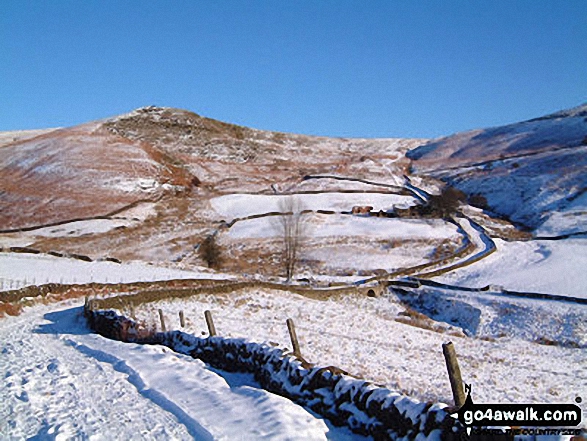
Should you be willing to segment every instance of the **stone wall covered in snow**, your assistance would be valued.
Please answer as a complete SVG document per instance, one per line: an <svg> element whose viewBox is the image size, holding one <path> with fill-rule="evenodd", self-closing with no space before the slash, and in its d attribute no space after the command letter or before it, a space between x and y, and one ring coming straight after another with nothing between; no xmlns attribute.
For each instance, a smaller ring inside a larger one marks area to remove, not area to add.
<svg viewBox="0 0 587 441"><path fill-rule="evenodd" d="M464 429L459 422L451 417L442 404L422 403L400 394L347 375L337 368L313 366L282 349L241 339L214 337L202 338L178 331L150 333L143 329L135 322L112 311L99 311L86 306L85 313L90 327L99 334L119 340L150 344L162 344L174 350L202 360L215 368L227 371L252 373L257 381L264 389L288 398L326 418L336 425L347 425L353 432L371 436L378 440L396 439L460 439Z"/></svg>

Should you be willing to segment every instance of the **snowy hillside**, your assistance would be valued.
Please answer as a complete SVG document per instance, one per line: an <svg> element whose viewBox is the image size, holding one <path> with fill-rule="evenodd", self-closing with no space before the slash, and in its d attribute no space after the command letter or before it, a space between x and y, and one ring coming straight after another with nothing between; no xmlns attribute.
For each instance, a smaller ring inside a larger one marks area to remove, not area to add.
<svg viewBox="0 0 587 441"><path fill-rule="evenodd" d="M587 180L587 104L576 108L528 121L495 128L471 131L436 140L409 152L407 156L414 161L413 166L416 173L432 176L455 186L469 194L480 194L486 197L489 209L535 231L544 225L544 231L537 233L552 236L570 234L587 230L587 207L584 196ZM556 227L550 219L557 218Z"/></svg>
<svg viewBox="0 0 587 441"><path fill-rule="evenodd" d="M55 130L30 138L15 141L0 148L0 168L2 175L0 182L0 229L7 230L54 224L70 220L106 216L140 201L154 199L172 188L181 178L157 159L155 153L144 146L129 143L104 131L98 123L91 123L73 128Z"/></svg>

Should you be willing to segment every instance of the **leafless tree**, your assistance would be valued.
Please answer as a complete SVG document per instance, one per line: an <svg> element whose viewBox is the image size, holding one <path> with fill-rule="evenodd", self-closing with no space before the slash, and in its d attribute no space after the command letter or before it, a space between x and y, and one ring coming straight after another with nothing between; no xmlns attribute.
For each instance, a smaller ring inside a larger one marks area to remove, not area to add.
<svg viewBox="0 0 587 441"><path fill-rule="evenodd" d="M288 196L282 198L279 202L279 210L281 215L277 217L278 221L276 224L279 235L283 241L283 245L282 264L285 271L286 279L288 282L292 280L299 258L300 250L307 231L307 219L302 213L303 207L299 199L293 196Z"/></svg>

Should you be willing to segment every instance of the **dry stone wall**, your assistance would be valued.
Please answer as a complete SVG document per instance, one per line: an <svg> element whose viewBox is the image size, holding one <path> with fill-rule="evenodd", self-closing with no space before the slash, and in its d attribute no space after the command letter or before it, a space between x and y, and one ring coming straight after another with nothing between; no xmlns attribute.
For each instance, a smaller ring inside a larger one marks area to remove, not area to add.
<svg viewBox="0 0 587 441"><path fill-rule="evenodd" d="M351 377L334 367L316 367L282 349L241 339L214 337L203 338L177 331L156 333L143 329L135 322L112 311L94 310L91 301L86 304L85 314L92 329L103 336L122 341L165 345L173 350L202 360L215 368L227 371L252 373L260 386L269 391L284 396L326 418L336 425L346 425L355 433L372 436L375 440L455 440L460 439L465 430L460 423L449 415L445 405L419 402L408 397L362 380Z"/></svg>

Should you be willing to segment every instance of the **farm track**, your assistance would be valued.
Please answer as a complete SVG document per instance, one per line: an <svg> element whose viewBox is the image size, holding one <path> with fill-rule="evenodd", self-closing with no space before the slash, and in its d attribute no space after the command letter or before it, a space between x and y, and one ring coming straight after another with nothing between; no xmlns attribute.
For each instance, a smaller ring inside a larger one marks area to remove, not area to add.
<svg viewBox="0 0 587 441"><path fill-rule="evenodd" d="M496 246L494 242L491 238L481 226L473 221L469 218L463 217L464 221L470 225L463 229L469 242L473 244L476 250L465 256L461 260L424 273L417 273L416 276L422 278L428 278L433 277L461 268L468 266L481 260L496 251ZM462 223L458 224L463 227Z"/></svg>
<svg viewBox="0 0 587 441"><path fill-rule="evenodd" d="M174 421L174 417L161 409L139 394L135 388L125 380L126 375L115 370L114 366L102 363L75 349L68 341L82 336L73 336L63 321L57 319L61 314L57 312L40 315L34 309L22 316L0 321L0 332L2 339L0 370L3 374L0 389L0 438L27 439L32 436L36 439L55 439L56 435L69 439L79 438L79 432L92 434L96 432L108 438L116 438L117 434L124 433L128 420L145 432L143 436L163 436L189 439L188 433ZM66 319L75 328L75 313ZM122 418L112 419L112 414L119 414Z"/></svg>

